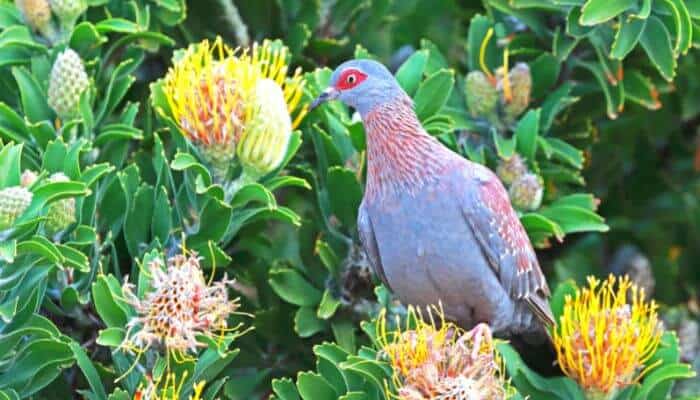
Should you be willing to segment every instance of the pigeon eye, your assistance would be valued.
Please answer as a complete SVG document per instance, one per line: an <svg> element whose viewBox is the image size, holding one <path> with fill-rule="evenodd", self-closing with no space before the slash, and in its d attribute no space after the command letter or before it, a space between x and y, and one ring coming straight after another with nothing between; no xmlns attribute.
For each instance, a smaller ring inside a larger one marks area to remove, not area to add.
<svg viewBox="0 0 700 400"><path fill-rule="evenodd" d="M355 75L354 74L350 74L346 79L347 83L351 85L355 83L357 79Z"/></svg>

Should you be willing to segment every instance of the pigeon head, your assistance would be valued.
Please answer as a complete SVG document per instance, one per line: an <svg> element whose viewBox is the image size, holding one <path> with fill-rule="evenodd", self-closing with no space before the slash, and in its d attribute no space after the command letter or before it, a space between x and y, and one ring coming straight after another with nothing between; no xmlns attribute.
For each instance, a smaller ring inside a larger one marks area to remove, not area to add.
<svg viewBox="0 0 700 400"><path fill-rule="evenodd" d="M355 109L364 117L377 106L396 100L400 96L407 96L389 70L379 62L367 59L356 59L347 61L338 66L332 75L328 86L311 105L311 110L325 102L336 99Z"/></svg>

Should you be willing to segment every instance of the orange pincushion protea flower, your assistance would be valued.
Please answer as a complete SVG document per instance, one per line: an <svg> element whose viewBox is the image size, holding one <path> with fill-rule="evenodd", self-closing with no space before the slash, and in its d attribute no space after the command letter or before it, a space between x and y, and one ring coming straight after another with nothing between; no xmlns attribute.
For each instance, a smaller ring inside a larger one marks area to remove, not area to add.
<svg viewBox="0 0 700 400"><path fill-rule="evenodd" d="M554 331L554 342L561 368L570 377L578 382L591 398L606 398L612 396L618 389L636 382L651 367L644 364L655 351L660 341L662 333L661 325L657 317L657 306L654 301L646 302L644 292L631 282L627 276L618 279L611 275L602 283L594 277L588 277L588 287L577 290L575 298L568 295L559 325Z"/></svg>
<svg viewBox="0 0 700 400"><path fill-rule="evenodd" d="M383 353L388 359L394 370L392 381L397 393L393 397L406 400L449 399L461 400L482 399L505 399L509 393L504 377L502 362L495 350L490 328L485 324L480 324L470 331L466 332L452 323L445 321L441 309L435 309L440 319L435 321L432 311L428 311L428 320L424 319L420 312L410 306L408 321L415 321L415 327L394 333L387 333L385 315L380 316L378 327L378 336Z"/></svg>

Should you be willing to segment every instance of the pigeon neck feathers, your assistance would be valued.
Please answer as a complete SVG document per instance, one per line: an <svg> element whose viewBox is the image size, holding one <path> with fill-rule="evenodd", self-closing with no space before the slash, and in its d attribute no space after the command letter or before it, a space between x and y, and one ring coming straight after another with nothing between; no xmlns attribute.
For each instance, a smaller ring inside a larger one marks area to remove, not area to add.
<svg viewBox="0 0 700 400"><path fill-rule="evenodd" d="M455 158L454 154L426 132L415 114L412 101L407 95L403 94L393 100L376 106L363 116L367 142L367 175L366 196L370 198L380 197L390 193L401 194L414 194L420 188L437 180Z"/></svg>

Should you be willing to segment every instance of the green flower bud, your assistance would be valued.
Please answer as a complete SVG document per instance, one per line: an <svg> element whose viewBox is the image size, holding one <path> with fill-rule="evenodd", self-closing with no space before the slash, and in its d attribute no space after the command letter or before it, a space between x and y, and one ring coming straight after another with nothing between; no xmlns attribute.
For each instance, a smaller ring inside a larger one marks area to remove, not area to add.
<svg viewBox="0 0 700 400"><path fill-rule="evenodd" d="M257 82L249 104L253 114L251 118L240 137L237 147L237 155L246 173L254 178L260 177L272 171L280 165L286 154L292 130L292 123L282 89L276 82L270 79L264 79Z"/></svg>
<svg viewBox="0 0 700 400"><path fill-rule="evenodd" d="M53 235L67 228L76 222L75 209L75 198L68 198L53 202L50 204L47 212L47 218L44 226L47 234ZM62 173L54 173L49 179L50 182L63 182L70 181L68 177Z"/></svg>
<svg viewBox="0 0 700 400"><path fill-rule="evenodd" d="M87 9L87 4L86 0L50 0L50 7L60 20L61 24L65 29L70 30L74 26L76 21Z"/></svg>
<svg viewBox="0 0 700 400"><path fill-rule="evenodd" d="M497 167L496 172L498 176L504 184L509 185L511 184L520 177L529 172L527 166L519 154L514 154L509 158L505 159L501 159Z"/></svg>
<svg viewBox="0 0 700 400"><path fill-rule="evenodd" d="M467 105L470 112L473 117L482 117L487 118L493 115L498 99L498 94L497 90L484 73L480 71L472 71L466 76L465 93L467 101Z"/></svg>
<svg viewBox="0 0 700 400"><path fill-rule="evenodd" d="M21 13L26 23L32 30L40 32L43 35L48 38L53 38L54 32L51 19L51 12L48 0L15 0L15 5Z"/></svg>
<svg viewBox="0 0 700 400"><path fill-rule="evenodd" d="M16 220L27 208L30 205L33 195L30 191L23 187L19 186L13 186L0 190L0 230L4 230L10 228Z"/></svg>
<svg viewBox="0 0 700 400"><path fill-rule="evenodd" d="M512 202L515 207L521 210L530 211L538 209L541 205L543 194L543 186L540 179L537 175L531 173L527 173L513 182L509 190L509 194Z"/></svg>
<svg viewBox="0 0 700 400"><path fill-rule="evenodd" d="M79 103L81 94L89 87L89 80L82 61L76 52L69 48L59 54L51 70L48 91L48 103L61 119L67 119L76 116L79 110Z"/></svg>
<svg viewBox="0 0 700 400"><path fill-rule="evenodd" d="M510 71L508 75L510 88L510 99L505 97L503 80L499 80L498 89L502 96L501 101L503 105L504 121L509 124L513 123L522 112L526 110L530 102L530 97L532 85L532 80L529 66L525 63L517 63Z"/></svg>

